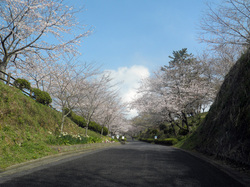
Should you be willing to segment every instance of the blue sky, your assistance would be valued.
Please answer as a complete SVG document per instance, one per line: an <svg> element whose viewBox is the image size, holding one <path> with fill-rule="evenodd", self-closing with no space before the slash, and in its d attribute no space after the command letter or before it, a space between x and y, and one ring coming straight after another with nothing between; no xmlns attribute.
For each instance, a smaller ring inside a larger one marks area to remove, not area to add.
<svg viewBox="0 0 250 187"><path fill-rule="evenodd" d="M85 11L82 12L78 19L82 24L86 24L88 28L92 28L93 32L87 39L86 37L79 50L83 54L78 60L89 62L94 62L99 65L102 65L102 70L110 70L118 81L125 82L121 89L124 101L128 101L132 99L140 77L144 78L150 75L154 71L160 67L167 64L169 60L168 56L174 51L184 48L188 48L188 52L195 54L203 49L203 45L198 42L197 37L199 26L199 22L202 16L202 13L206 8L205 2L218 2L218 0L73 0L68 2L77 7L84 7Z"/></svg>
<svg viewBox="0 0 250 187"><path fill-rule="evenodd" d="M199 21L202 15L202 11L206 8L204 0L84 0L73 0L76 6L84 6L86 10L81 14L80 21L93 28L93 33L87 38L79 49L82 54L82 59L88 61L94 61L99 64L102 64L104 69L116 69L123 66L143 65L152 70L167 63L169 59L168 56L172 54L173 50L179 50L183 48L188 48L188 51L194 53L202 47L197 40L197 36Z"/></svg>

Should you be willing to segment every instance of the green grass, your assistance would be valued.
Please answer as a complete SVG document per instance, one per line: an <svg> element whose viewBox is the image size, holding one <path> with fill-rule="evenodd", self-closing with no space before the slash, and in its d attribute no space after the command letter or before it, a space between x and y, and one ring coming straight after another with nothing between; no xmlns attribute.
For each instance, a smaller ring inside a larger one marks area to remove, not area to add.
<svg viewBox="0 0 250 187"><path fill-rule="evenodd" d="M195 148L198 144L200 140L199 136L197 136L197 132L196 131L191 134L186 136L176 144L173 146L180 148L188 150L194 150Z"/></svg>
<svg viewBox="0 0 250 187"><path fill-rule="evenodd" d="M199 134L198 135L199 131L200 125L205 118L208 113L206 112L204 113L199 114L199 116L188 120L192 120L193 126L192 124L192 129L191 133L187 135L182 137L180 141L176 144L173 146L176 147L188 150L194 150L196 146L200 144L201 138Z"/></svg>
<svg viewBox="0 0 250 187"><path fill-rule="evenodd" d="M13 87L6 86L0 81L0 169L4 169L9 166L26 161L43 157L49 155L55 154L57 153L50 148L50 145L69 145L83 143L93 143L102 141L101 135L89 130L88 132L89 138L85 137L85 129L79 127L69 119L66 119L63 132L68 135L66 136L60 135L61 113L51 108L38 103L29 97L25 95L19 90ZM78 137L81 137L81 141Z"/></svg>
<svg viewBox="0 0 250 187"><path fill-rule="evenodd" d="M199 135L198 134L200 126L200 125L205 118L207 114L207 112L199 114L199 116L188 120L193 123L192 124L192 128L191 132L187 135L180 138L178 139L180 139L178 143L173 146L176 147L188 150L194 150L196 146L200 143L201 139Z"/></svg>

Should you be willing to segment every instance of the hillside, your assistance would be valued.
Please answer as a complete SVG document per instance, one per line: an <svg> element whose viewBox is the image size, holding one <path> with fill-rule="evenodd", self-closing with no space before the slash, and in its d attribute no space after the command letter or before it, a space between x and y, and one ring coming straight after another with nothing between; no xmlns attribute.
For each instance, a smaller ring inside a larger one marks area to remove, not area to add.
<svg viewBox="0 0 250 187"><path fill-rule="evenodd" d="M10 87L0 82L0 156L0 170L14 164L56 153L51 147L51 145L69 145L72 141L74 144L81 143L101 142L101 135L91 131L88 131L89 138L85 137L84 138L85 130L79 127L69 119L67 119L64 127L64 132L61 136L59 131L61 122L61 113L47 106L38 103L29 97L25 95L19 90L13 87Z"/></svg>
<svg viewBox="0 0 250 187"><path fill-rule="evenodd" d="M241 56L241 57L227 75L223 84L218 94L205 119L198 130L181 146L183 147L190 147L209 155L212 155L223 160L227 160L234 163L247 165L250 166L250 50Z"/></svg>

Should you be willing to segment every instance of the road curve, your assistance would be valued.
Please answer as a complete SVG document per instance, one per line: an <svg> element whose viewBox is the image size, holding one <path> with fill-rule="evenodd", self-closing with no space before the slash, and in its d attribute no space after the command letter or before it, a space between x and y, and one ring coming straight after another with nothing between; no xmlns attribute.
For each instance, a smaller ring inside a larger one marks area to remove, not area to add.
<svg viewBox="0 0 250 187"><path fill-rule="evenodd" d="M146 187L154 187L158 186L171 187L197 187L217 187L239 187L243 185L212 165L187 153L177 149L170 147L139 142L132 142L128 144L80 155L70 158L35 168L29 171L21 172L11 175L0 180L0 186L26 186L82 186L121 187L141 186Z"/></svg>

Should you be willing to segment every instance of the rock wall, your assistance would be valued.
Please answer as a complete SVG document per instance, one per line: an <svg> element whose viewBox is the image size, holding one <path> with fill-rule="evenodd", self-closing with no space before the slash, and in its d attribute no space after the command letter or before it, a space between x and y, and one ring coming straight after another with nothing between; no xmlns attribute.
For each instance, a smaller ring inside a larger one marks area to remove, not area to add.
<svg viewBox="0 0 250 187"><path fill-rule="evenodd" d="M199 151L238 163L245 164L250 166L250 48L237 62L232 68L226 77L216 98L198 132L201 140L196 148Z"/></svg>

